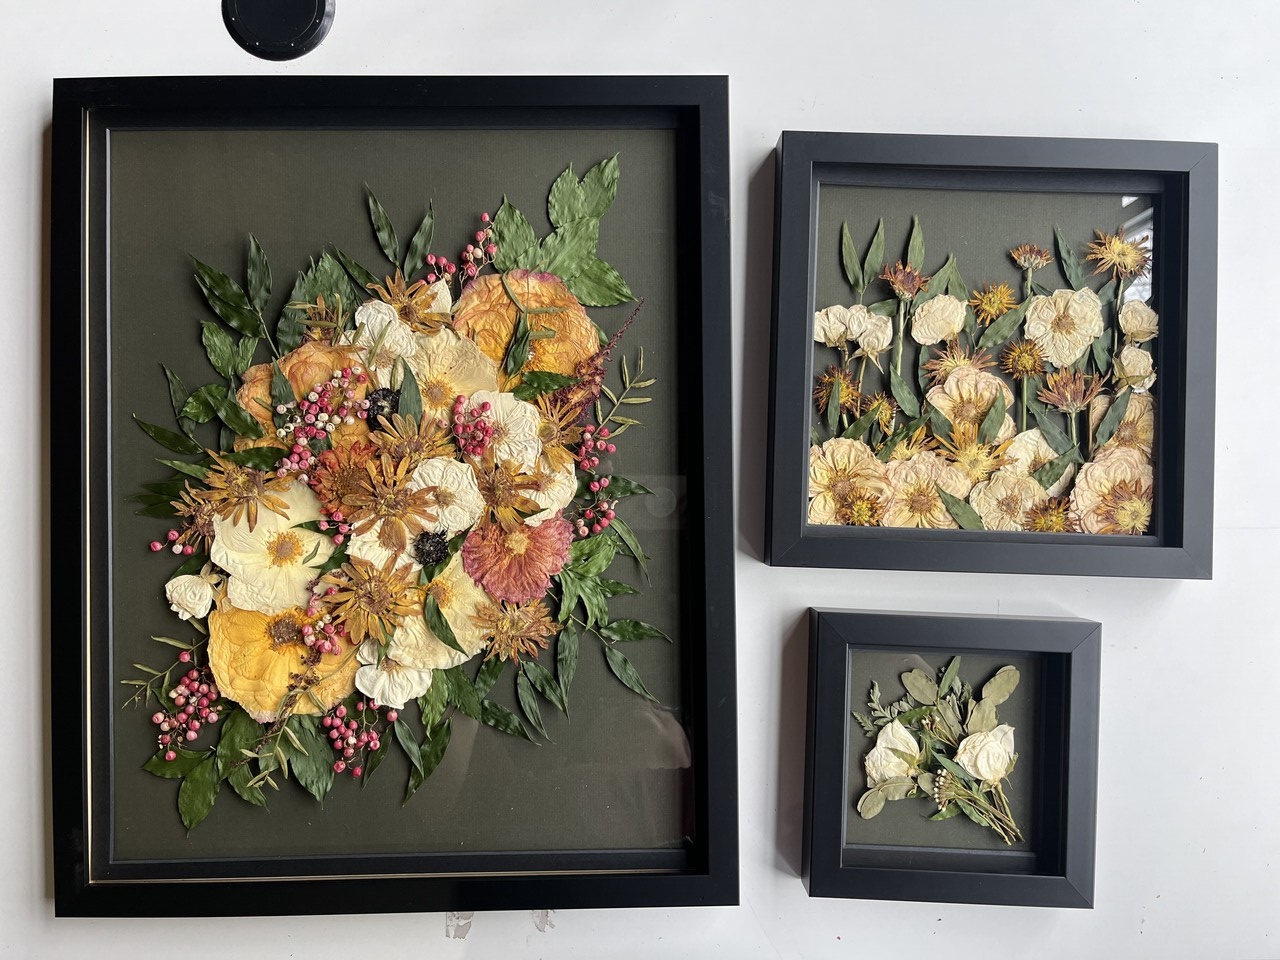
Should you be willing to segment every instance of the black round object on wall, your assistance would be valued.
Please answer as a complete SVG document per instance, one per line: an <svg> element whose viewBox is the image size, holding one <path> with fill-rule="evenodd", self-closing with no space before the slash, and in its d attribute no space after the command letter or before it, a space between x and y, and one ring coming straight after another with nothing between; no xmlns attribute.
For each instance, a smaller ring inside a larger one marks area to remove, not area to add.
<svg viewBox="0 0 1280 960"><path fill-rule="evenodd" d="M271 60L287 60L299 57L316 48L324 39L332 24L336 0L222 0L223 21L232 38L245 50L258 57Z"/></svg>

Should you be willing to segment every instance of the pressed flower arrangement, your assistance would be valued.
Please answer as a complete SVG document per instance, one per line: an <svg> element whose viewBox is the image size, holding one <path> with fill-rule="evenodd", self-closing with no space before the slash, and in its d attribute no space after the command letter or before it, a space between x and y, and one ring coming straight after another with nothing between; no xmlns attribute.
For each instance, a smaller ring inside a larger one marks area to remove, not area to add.
<svg viewBox="0 0 1280 960"><path fill-rule="evenodd" d="M213 315L201 320L201 339L219 381L191 390L165 368L177 430L134 418L170 454L159 461L172 472L134 497L142 514L170 523L149 549L185 558L163 586L172 609L192 635L154 638L179 652L167 668L140 664L130 703L155 704L156 750L143 768L162 778L179 779L178 811L188 830L208 816L224 782L243 800L260 807L289 778L321 801L342 777L367 782L394 744L409 760L406 803L442 761L456 712L526 741L545 734L543 707L566 711L582 636L598 638L609 670L633 693L652 697L619 643L666 638L656 625L609 616L610 598L639 591L611 574L621 555L647 577L647 557L625 517L625 500L650 491L611 470L620 437L639 421L625 414L650 400L642 347L629 364L619 344L639 311L607 335L585 309L634 300L626 281L595 253L601 221L616 195L619 169L616 156L577 176L569 167L553 182L547 203L552 232L540 240L522 213L505 199L493 218L483 213L456 262L431 251L437 224L429 211L405 246L372 190L366 196L373 232L391 267L380 277L334 247L298 276L284 310L272 324L264 313L273 286L266 253L251 237L244 285L197 259L195 278ZM510 665L522 718L488 696Z"/></svg>
<svg viewBox="0 0 1280 960"><path fill-rule="evenodd" d="M891 261L885 253L885 222L880 220L864 253L860 251L846 222L840 230L840 259L853 302L818 309L813 324L815 347L807 517L808 524L1027 532L1141 535L1149 531L1153 512L1156 372L1153 357L1160 321L1134 287L1151 269L1150 237L1098 230L1088 243L1074 243L1054 227L1055 253L1020 238L1003 249L1023 274L1020 291L1005 282L967 285L955 254L933 258L940 266L927 273L924 229L913 217L904 259ZM1069 286L1054 290L1036 276L1056 261Z"/></svg>

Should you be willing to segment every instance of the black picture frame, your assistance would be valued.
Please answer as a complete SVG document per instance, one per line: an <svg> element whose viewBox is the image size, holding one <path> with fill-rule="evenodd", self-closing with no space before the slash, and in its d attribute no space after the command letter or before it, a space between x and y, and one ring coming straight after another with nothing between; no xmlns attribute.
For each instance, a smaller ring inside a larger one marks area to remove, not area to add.
<svg viewBox="0 0 1280 960"><path fill-rule="evenodd" d="M771 565L1207 579L1212 576L1215 335L1217 272L1217 145L1212 143L1077 139L894 135L784 131L777 145L772 360L766 513L766 561ZM811 526L806 520L811 411L808 386L814 377L811 332L818 253L833 248L831 238L817 236L819 187L825 183L860 183L869 170L881 178L875 182L945 188L982 175L983 189L999 190L1006 176L1022 190L1092 190L1141 177L1154 190L1159 208L1156 240L1167 252L1155 281L1161 306L1161 380L1157 419L1155 510L1151 532L1141 536L1006 533L987 530L915 530L877 527Z"/></svg>
<svg viewBox="0 0 1280 960"><path fill-rule="evenodd" d="M1083 619L898 613L876 611L811 609L805 796L802 875L810 896L1087 908L1093 905L1101 625ZM850 694L850 652L856 650L929 652L944 658L973 653L1034 655L1038 662L1036 741L1037 757L1030 771L1020 765L1016 775L1034 777L1032 800L1036 814L1028 852L1014 857L1002 850L846 844L846 818L856 816L849 784L862 774L847 771L849 737L863 735L851 718L851 710L863 708Z"/></svg>
<svg viewBox="0 0 1280 960"><path fill-rule="evenodd" d="M362 892L352 908L377 912L737 904L738 866L732 502L719 492L731 486L732 439L724 424L729 412L729 270L727 78L714 76L609 77L321 77L59 78L53 88L51 317L58 336L77 340L80 376L49 378L58 407L80 423L75 442L55 444L51 454L52 542L79 544L78 590L62 591L50 614L55 684L86 695L59 699L51 714L58 755L52 773L55 909L58 916L148 916L178 911L198 916L329 913L334 893L358 879ZM163 869L125 882L102 882L94 870L101 837L94 837L91 804L111 803L100 787L106 758L95 755L90 728L119 706L103 663L112 638L100 573L108 562L107 485L100 480L107 450L105 211L110 136L113 129L480 127L485 129L658 127L675 131L674 187L680 257L696 262L681 274L675 294L682 320L680 369L673 373L689 407L682 430L688 523L681 546L689 643L680 645L685 723L694 759L689 781L688 840L664 869L632 868L632 851L369 855L217 863L198 879L169 880ZM69 575L63 550L53 573L64 582Z"/></svg>

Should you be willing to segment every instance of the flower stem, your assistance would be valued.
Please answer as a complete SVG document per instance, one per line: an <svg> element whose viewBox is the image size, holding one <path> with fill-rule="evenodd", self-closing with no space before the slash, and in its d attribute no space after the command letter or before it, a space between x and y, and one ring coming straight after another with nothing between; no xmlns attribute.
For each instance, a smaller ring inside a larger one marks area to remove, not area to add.
<svg viewBox="0 0 1280 960"><path fill-rule="evenodd" d="M899 299L896 328L897 332L894 359L894 368L901 378L902 372L903 341L905 330L906 308L905 300Z"/></svg>
<svg viewBox="0 0 1280 960"><path fill-rule="evenodd" d="M1033 270L1028 268L1024 270L1024 299L1028 299L1032 296L1033 290L1032 286L1033 274Z"/></svg>
<svg viewBox="0 0 1280 960"><path fill-rule="evenodd" d="M1113 328L1113 356L1118 354L1119 348L1120 322L1120 312L1123 306L1124 284L1123 278L1117 278L1117 287L1115 301L1115 324Z"/></svg>
<svg viewBox="0 0 1280 960"><path fill-rule="evenodd" d="M1021 401L1020 408L1020 428L1022 432L1026 432L1028 393L1028 378L1024 376L1020 382Z"/></svg>
<svg viewBox="0 0 1280 960"><path fill-rule="evenodd" d="M1079 445L1077 431L1076 414L1068 412L1067 414L1069 423L1070 433L1070 438L1074 447L1078 449Z"/></svg>

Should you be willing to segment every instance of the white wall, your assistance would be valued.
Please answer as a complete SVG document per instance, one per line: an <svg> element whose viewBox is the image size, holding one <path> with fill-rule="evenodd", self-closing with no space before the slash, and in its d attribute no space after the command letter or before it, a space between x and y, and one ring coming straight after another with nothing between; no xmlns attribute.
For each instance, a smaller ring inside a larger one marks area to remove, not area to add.
<svg viewBox="0 0 1280 960"><path fill-rule="evenodd" d="M215 0L51 0L10 2L0 32L0 276L4 290L6 467L0 477L7 544L0 557L8 623L0 809L0 956L129 958L204 943L260 956L593 957L815 957L929 953L1016 956L1280 957L1280 831L1273 811L1280 783L1274 748L1280 648L1277 620L1275 395L1277 190L1280 6L1270 0L1006 2L704 2L651 0L647 3L484 0L439 6L402 0L341 0L332 35L317 52L290 66L255 61L226 38ZM47 402L41 359L43 210L51 77L63 75L414 73L728 73L732 76L733 222L735 410L740 469L738 578L742 907L701 910L561 912L539 933L528 913L478 915L466 940L446 939L441 915L213 922L53 921L48 896L47 758L42 750L43 537L36 499L43 484L38 407ZM767 158L781 128L1212 140L1221 143L1220 342L1247 349L1219 380L1215 581L1177 583L1036 577L772 570L761 564L772 187ZM803 610L814 603L908 609L1080 615L1105 623L1096 910L1074 911L810 900L796 876L803 758Z"/></svg>

